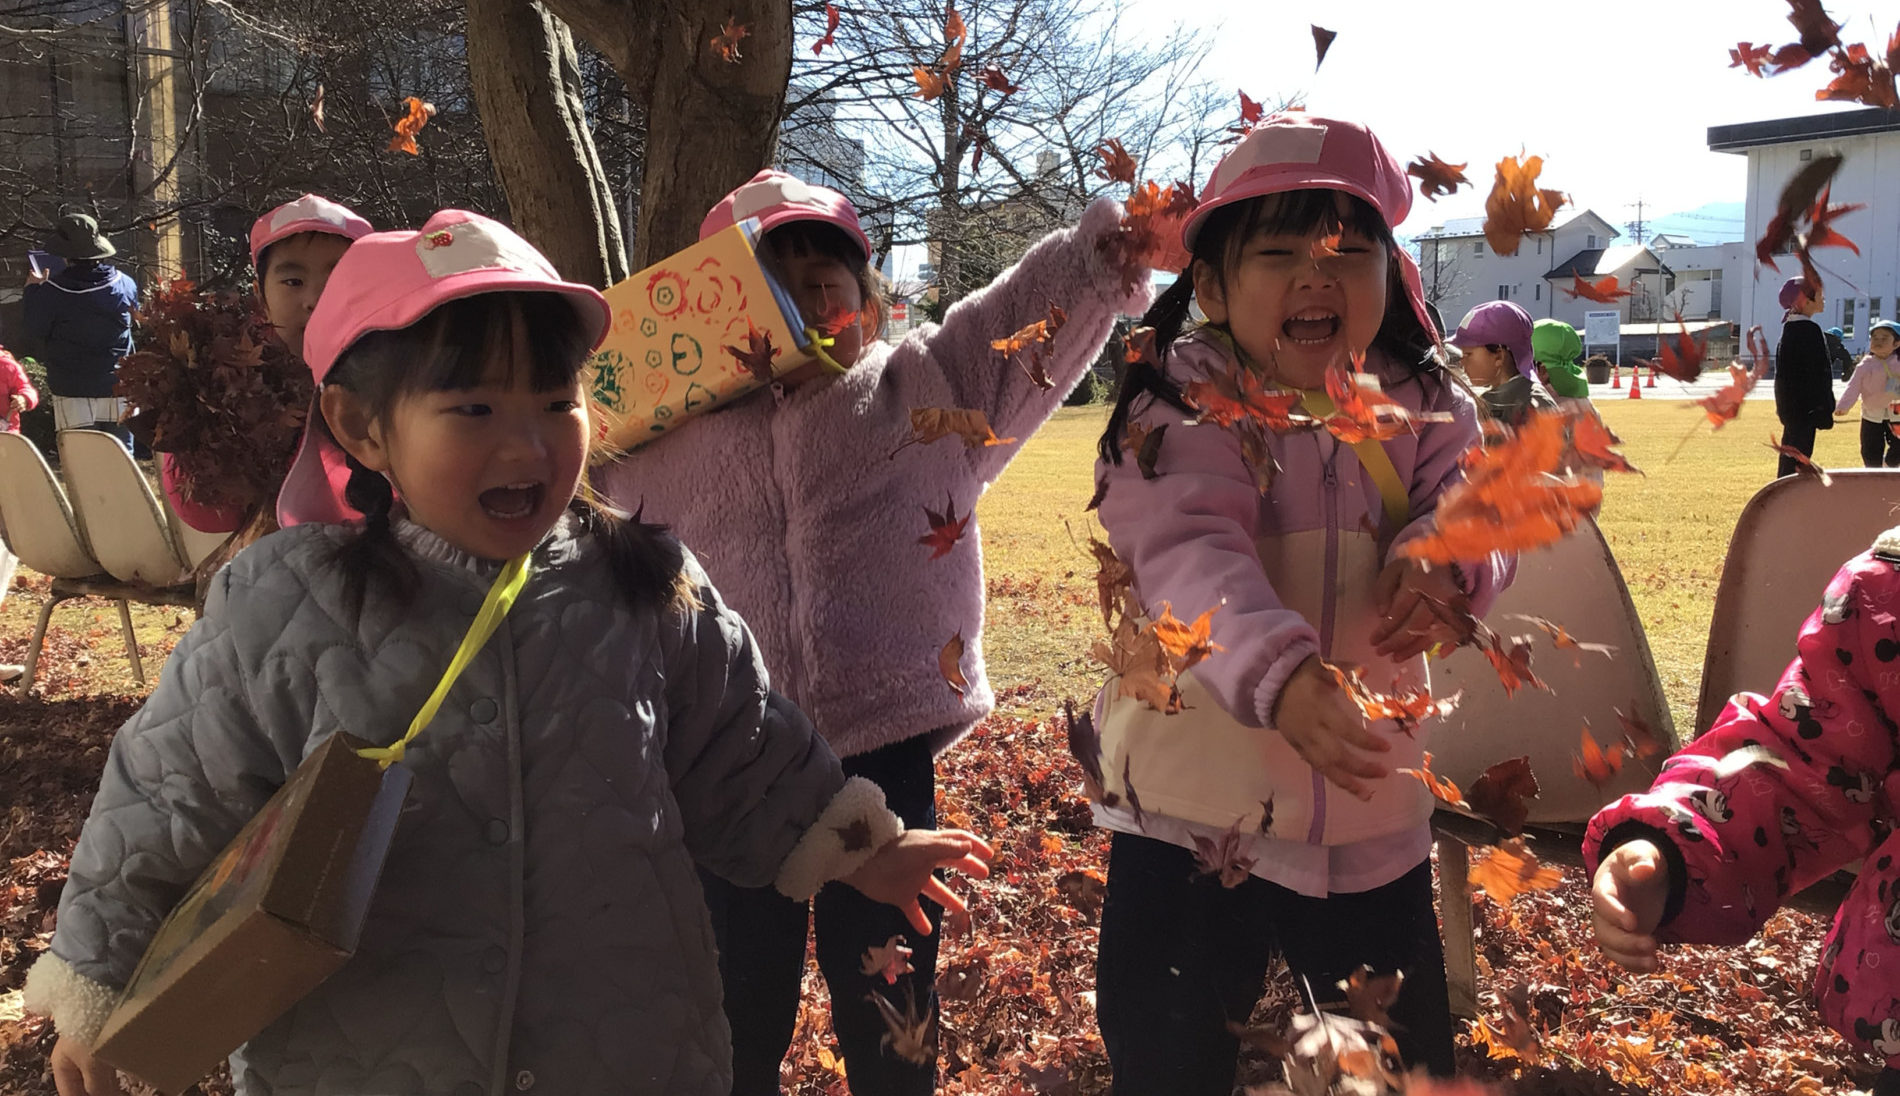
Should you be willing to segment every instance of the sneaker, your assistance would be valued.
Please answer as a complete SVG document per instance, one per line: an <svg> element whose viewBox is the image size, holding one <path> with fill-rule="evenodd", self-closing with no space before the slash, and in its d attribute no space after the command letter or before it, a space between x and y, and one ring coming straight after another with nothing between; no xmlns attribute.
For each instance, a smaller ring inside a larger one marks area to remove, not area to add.
<svg viewBox="0 0 1900 1096"><path fill-rule="evenodd" d="M0 664L0 685L11 684L24 677L24 666L15 664Z"/></svg>

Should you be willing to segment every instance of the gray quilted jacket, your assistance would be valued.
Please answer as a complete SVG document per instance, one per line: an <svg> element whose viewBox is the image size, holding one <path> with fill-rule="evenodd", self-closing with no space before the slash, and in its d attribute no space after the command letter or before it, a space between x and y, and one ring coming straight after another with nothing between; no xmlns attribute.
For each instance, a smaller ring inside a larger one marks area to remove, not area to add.
<svg viewBox="0 0 1900 1096"><path fill-rule="evenodd" d="M751 635L689 560L702 608L635 614L615 599L603 549L564 520L536 552L533 574L515 606L405 757L415 779L356 957L232 1058L240 1092L388 1094L647 1093L724 1095L730 1088L730 1054L715 953L694 861L744 886L776 885L796 898L855 868L869 853L846 853L836 831L863 817L881 844L901 828L870 784L844 780L838 762L800 713L769 692ZM305 525L262 539L216 577L203 617L172 654L156 692L117 735L62 898L53 946L29 975L28 1008L52 1017L62 1034L89 1044L162 918L221 848L316 746L339 730L381 743L398 737L450 660L499 566L464 555L419 526L398 527L422 574L409 609L372 600L360 614L348 611L334 554L342 528Z"/></svg>

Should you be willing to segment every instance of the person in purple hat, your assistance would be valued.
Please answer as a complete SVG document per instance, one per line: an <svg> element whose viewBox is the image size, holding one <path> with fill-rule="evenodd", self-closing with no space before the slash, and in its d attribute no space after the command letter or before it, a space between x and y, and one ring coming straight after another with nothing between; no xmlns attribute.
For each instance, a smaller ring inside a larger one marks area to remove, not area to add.
<svg viewBox="0 0 1900 1096"><path fill-rule="evenodd" d="M1817 283L1810 285L1803 277L1789 278L1780 289L1779 302L1785 310L1782 337L1776 349L1774 388L1777 415L1783 427L1782 443L1812 457L1817 431L1832 428L1835 403L1826 337L1813 317L1824 309L1824 289ZM1800 465L1792 456L1779 456L1777 477L1797 474Z"/></svg>
<svg viewBox="0 0 1900 1096"><path fill-rule="evenodd" d="M1481 303L1467 314L1448 342L1462 350L1461 368L1475 388L1482 389L1480 406L1489 417L1510 426L1520 426L1533 408L1550 409L1555 406L1534 379L1533 322L1528 312L1514 302L1500 300Z"/></svg>

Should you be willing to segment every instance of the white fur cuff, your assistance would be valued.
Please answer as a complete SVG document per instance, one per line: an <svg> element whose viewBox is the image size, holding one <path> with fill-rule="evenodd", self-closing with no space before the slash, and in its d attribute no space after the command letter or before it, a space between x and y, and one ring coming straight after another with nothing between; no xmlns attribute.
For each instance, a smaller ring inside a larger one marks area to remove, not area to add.
<svg viewBox="0 0 1900 1096"><path fill-rule="evenodd" d="M1888 558L1900 558L1900 527L1884 531L1874 542L1873 551L1878 555Z"/></svg>
<svg viewBox="0 0 1900 1096"><path fill-rule="evenodd" d="M776 889L791 899L802 902L813 896L824 883L850 875L905 829L903 822L886 807L883 789L861 777L852 777L840 789L811 828L807 830L784 861L775 880Z"/></svg>
<svg viewBox="0 0 1900 1096"><path fill-rule="evenodd" d="M25 1010L50 1018L59 1034L88 1047L96 1045L100 1031L118 1000L119 992L84 976L50 951L41 956L28 971L23 993Z"/></svg>

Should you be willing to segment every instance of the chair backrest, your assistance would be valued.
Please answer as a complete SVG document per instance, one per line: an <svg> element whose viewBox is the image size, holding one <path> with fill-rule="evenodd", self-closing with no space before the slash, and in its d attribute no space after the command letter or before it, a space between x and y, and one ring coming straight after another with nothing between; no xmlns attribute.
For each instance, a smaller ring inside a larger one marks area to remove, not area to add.
<svg viewBox="0 0 1900 1096"><path fill-rule="evenodd" d="M178 550L168 520L143 473L116 437L99 431L71 430L59 433L62 470L78 518L96 558L107 572L121 581L162 587L180 584L189 569Z"/></svg>
<svg viewBox="0 0 1900 1096"><path fill-rule="evenodd" d="M1500 595L1486 622L1503 636L1535 635L1533 671L1553 692L1523 689L1508 697L1494 669L1481 653L1466 647L1430 665L1434 695L1464 694L1458 710L1432 728L1433 770L1465 788L1490 764L1528 754L1541 795L1531 802L1530 821L1546 823L1581 823L1616 796L1648 788L1663 758L1678 745L1670 712L1640 621L1612 553L1594 523L1588 523L1549 549L1519 555L1514 583ZM1586 724L1594 740L1606 747L1624 736L1619 710L1649 726L1663 752L1645 760L1630 759L1601 790L1578 775L1573 764ZM1614 655L1555 648L1542 632L1512 614L1546 618L1580 641L1614 646Z"/></svg>
<svg viewBox="0 0 1900 1096"><path fill-rule="evenodd" d="M4 519L7 542L26 566L54 578L83 578L102 574L103 568L91 555L85 537L67 497L36 445L22 434L0 430L0 519Z"/></svg>
<svg viewBox="0 0 1900 1096"><path fill-rule="evenodd" d="M1811 476L1787 477L1767 484L1746 504L1733 533L1718 587L1705 657L1693 735L1707 729L1730 697L1739 691L1770 693L1795 654L1799 627L1820 603L1828 582L1844 562L1868 550L1879 533L1900 523L1900 471L1879 469L1831 472L1832 484L1825 486Z"/></svg>
<svg viewBox="0 0 1900 1096"><path fill-rule="evenodd" d="M230 533L207 533L192 527L177 512L169 496L160 492L160 500L164 509L167 522L173 534L177 550L190 567L194 568L220 548L231 537Z"/></svg>

